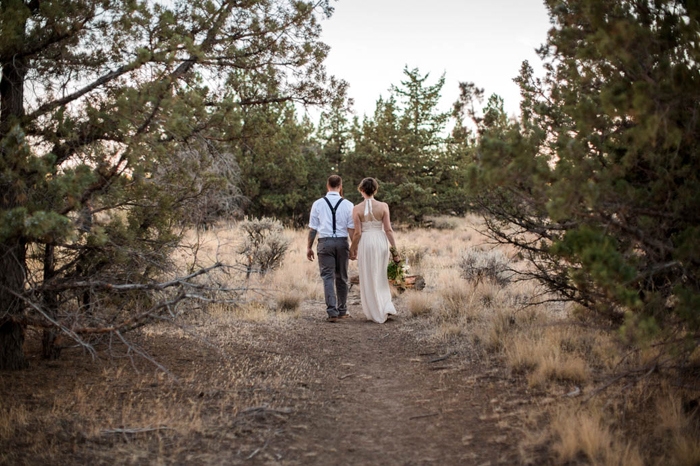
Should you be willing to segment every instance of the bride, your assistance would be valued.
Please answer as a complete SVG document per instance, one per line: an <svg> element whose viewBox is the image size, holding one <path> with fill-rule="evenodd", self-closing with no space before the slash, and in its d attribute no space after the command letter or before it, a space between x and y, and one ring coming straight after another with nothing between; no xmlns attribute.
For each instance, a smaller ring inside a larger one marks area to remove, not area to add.
<svg viewBox="0 0 700 466"><path fill-rule="evenodd" d="M397 313L392 301L387 275L387 269L390 251L388 244L391 243L392 259L398 263L400 259L396 246L390 221L390 212L387 204L375 200L374 196L378 188L378 182L373 178L364 178L357 188L365 200L353 208L353 221L356 226L352 240L352 245L350 251L350 258L358 260L362 309L366 317L378 323L384 323L389 316Z"/></svg>

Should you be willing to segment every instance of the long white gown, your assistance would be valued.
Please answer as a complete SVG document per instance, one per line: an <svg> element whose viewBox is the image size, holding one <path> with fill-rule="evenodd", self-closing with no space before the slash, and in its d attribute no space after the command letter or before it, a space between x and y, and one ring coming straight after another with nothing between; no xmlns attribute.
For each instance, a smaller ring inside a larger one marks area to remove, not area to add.
<svg viewBox="0 0 700 466"><path fill-rule="evenodd" d="M367 318L379 323L384 323L389 315L395 315L397 312L391 300L391 293L387 276L387 269L389 258L389 251L388 240L382 225L382 221L376 220L372 211L372 202L369 198L365 204L364 221L361 222L362 228L362 233L359 244L357 257L360 282L361 301L363 312Z"/></svg>

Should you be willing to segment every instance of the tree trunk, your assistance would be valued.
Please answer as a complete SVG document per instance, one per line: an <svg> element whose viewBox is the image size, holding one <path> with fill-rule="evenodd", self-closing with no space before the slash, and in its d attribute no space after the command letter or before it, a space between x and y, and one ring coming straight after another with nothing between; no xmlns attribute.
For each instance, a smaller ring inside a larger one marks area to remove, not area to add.
<svg viewBox="0 0 700 466"><path fill-rule="evenodd" d="M11 235L0 244L0 369L22 369L28 365L23 353L24 327L18 322L24 306L18 295L24 292L26 277L26 243L21 236L21 232L13 232L15 236ZM26 59L16 55L12 60L2 63L2 74L0 78L0 140L4 140L14 126L21 123L21 119L24 115L24 103L23 94L26 71ZM0 213L4 213L20 206L23 197L22 193L18 193L16 184L10 179L0 184ZM0 148L0 156L7 167L19 167L23 165L17 158L23 156L12 149ZM25 23L14 24L18 38L24 36ZM8 2L0 0L0 8L7 14ZM23 45L21 41L17 45L18 52ZM15 174L21 179L22 173Z"/></svg>
<svg viewBox="0 0 700 466"><path fill-rule="evenodd" d="M28 367L28 363L25 358L23 350L24 336L24 329L20 324L6 320L0 327L0 370L18 370Z"/></svg>
<svg viewBox="0 0 700 466"><path fill-rule="evenodd" d="M24 338L24 327L14 319L19 318L23 308L23 302L13 293L22 293L25 280L25 245L19 242L0 244L0 370L13 370L26 368L28 364L24 356L23 348Z"/></svg>
<svg viewBox="0 0 700 466"><path fill-rule="evenodd" d="M20 59L2 64L2 76L0 80L0 137L4 138L12 128L13 125L20 123L19 119L24 115L23 87L26 70L24 60ZM3 157L10 157L10 154L2 154Z"/></svg>
<svg viewBox="0 0 700 466"><path fill-rule="evenodd" d="M60 356L61 348L59 342L57 329L52 328L47 328L43 330L42 343L42 358L50 360L57 360ZM55 247L51 244L46 244L44 254L44 274L43 280L46 284L53 279L55 275ZM43 306L45 311L52 319L56 319L58 312L58 299L56 293L52 291L45 291L43 294Z"/></svg>

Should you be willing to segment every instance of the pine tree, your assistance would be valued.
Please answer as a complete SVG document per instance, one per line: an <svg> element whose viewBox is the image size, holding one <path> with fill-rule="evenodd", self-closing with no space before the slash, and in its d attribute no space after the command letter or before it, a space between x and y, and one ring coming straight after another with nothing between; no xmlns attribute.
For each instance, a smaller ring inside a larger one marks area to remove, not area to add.
<svg viewBox="0 0 700 466"><path fill-rule="evenodd" d="M253 108L245 112L243 128L236 155L241 172L241 190L247 201L244 212L255 217L272 217L289 220L298 225L303 223L309 209L310 204L324 192L325 181L330 171L330 165L324 158L313 139L314 128L309 120L298 121L293 104L284 103L265 107Z"/></svg>
<svg viewBox="0 0 700 466"><path fill-rule="evenodd" d="M537 79L526 62L518 79L523 95L521 122L509 122L486 116L478 121L480 161L474 172L475 193L479 193L494 237L518 246L534 265L533 274L559 295L577 302L618 323L624 323L629 338L666 338L683 355L697 347L700 328L700 176L700 120L696 117L700 103L700 47L700 9L693 2L675 1L582 0L552 1L546 1L554 27L540 53L545 62L546 77ZM463 104L469 107L473 101L471 93L464 92Z"/></svg>
<svg viewBox="0 0 700 466"><path fill-rule="evenodd" d="M167 271L169 253L179 242L173 226L186 200L200 191L201 183L163 183L163 167L185 151L210 147L232 140L240 131L242 108L292 100L313 104L328 98L322 62L328 48L320 42L318 16L332 12L327 2L256 0L245 2L200 0L165 2L121 0L0 0L0 277L0 370L25 367L22 349L24 326L31 324L50 327L45 339L46 356L54 354L52 343L58 328L74 338L100 324L88 295L94 292L107 293L117 285L149 284ZM116 332L140 326L148 319L135 319L122 309L140 309L126 305L110 317ZM78 296L80 320L72 322L73 330L62 324L61 307ZM149 298L125 294L147 306Z"/></svg>
<svg viewBox="0 0 700 466"><path fill-rule="evenodd" d="M444 84L444 75L434 85L427 85L428 74L422 75L419 70L405 68L404 72L406 79L398 86L392 86L390 96L386 99L378 99L372 120L366 118L354 133L354 150L348 157L342 172L358 182L364 177L372 176L380 182L381 198L390 205L394 218L416 222L420 222L423 216L434 211L436 207L436 194L443 169L452 165L445 160L445 137L443 133L449 117L449 112L442 112L437 109L440 93Z"/></svg>
<svg viewBox="0 0 700 466"><path fill-rule="evenodd" d="M337 93L332 99L327 108L321 113L316 134L317 139L321 145L323 155L330 165L330 171L338 173L345 160L345 158L350 150L351 140L351 124L350 117L353 100L347 98L345 87L339 89Z"/></svg>

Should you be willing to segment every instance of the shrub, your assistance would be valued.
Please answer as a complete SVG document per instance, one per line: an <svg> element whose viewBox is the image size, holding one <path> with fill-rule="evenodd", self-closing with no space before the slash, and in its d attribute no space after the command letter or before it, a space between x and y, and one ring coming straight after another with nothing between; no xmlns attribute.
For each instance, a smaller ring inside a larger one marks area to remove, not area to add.
<svg viewBox="0 0 700 466"><path fill-rule="evenodd" d="M414 266L419 266L428 250L427 248L414 246L412 247L407 247L401 248L401 254L404 258L407 265Z"/></svg>
<svg viewBox="0 0 700 466"><path fill-rule="evenodd" d="M283 226L278 220L264 217L259 219L246 220L240 223L239 227L245 235L244 240L237 252L243 256L243 264L246 269L246 277L249 278L251 274L255 272L264 275L280 266L289 247L290 241L283 233Z"/></svg>
<svg viewBox="0 0 700 466"><path fill-rule="evenodd" d="M426 217L426 222L427 226L440 230L454 230L458 228L459 224L459 220L454 217L442 216Z"/></svg>
<svg viewBox="0 0 700 466"><path fill-rule="evenodd" d="M504 286L510 282L513 274L512 270L509 267L509 260L505 254L499 250L495 250L484 251L476 249L471 249L463 253L458 264L462 278L470 281L474 281L478 283L485 279L493 281L499 285Z"/></svg>

